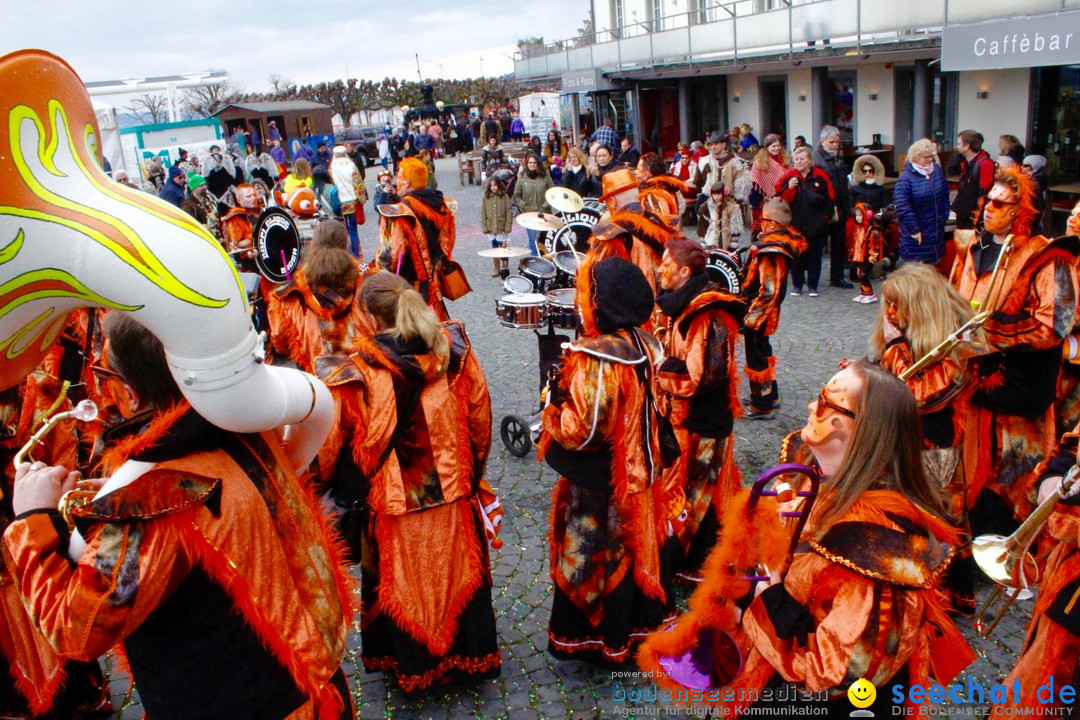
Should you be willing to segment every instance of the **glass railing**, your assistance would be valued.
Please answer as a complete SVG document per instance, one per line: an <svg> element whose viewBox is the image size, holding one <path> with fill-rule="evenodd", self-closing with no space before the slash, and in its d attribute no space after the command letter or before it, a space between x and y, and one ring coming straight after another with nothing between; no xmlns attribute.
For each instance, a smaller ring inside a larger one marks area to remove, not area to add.
<svg viewBox="0 0 1080 720"><path fill-rule="evenodd" d="M794 0L789 5L758 0L736 0L669 16L598 31L564 41L520 47L515 57L515 69L518 79L558 76L561 72L598 68L614 71L638 67L751 58L802 49L808 42L829 38L833 47L850 47L916 40L939 34L944 25L1013 17L1020 11L1029 16L1080 7L1080 0L1025 0L1020 8L1014 0ZM772 4L781 5L774 9L763 9Z"/></svg>

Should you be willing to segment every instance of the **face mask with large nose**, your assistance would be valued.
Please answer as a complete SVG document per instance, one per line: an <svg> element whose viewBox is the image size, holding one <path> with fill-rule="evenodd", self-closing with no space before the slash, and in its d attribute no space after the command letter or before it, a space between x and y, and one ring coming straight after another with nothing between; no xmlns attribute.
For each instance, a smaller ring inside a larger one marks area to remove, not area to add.
<svg viewBox="0 0 1080 720"><path fill-rule="evenodd" d="M99 165L100 137L92 105L81 80L65 62L43 51L27 50L0 57L0 387L11 387L33 370L58 336L71 310L92 306L130 314L161 339L172 374L194 409L215 425L236 432L257 432L287 426L285 435L288 458L298 469L308 464L331 429L333 402L321 381L301 372L263 365L261 347L250 321L245 295L236 272L220 245L191 217L162 200L112 182Z"/></svg>

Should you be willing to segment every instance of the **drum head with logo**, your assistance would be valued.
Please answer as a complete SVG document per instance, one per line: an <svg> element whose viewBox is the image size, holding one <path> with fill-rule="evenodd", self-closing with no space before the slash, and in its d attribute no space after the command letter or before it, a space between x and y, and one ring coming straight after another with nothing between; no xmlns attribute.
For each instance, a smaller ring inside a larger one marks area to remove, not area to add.
<svg viewBox="0 0 1080 720"><path fill-rule="evenodd" d="M256 222L253 241L256 254L255 261L260 273L268 280L275 283L282 283L291 279L299 264L301 252L301 236L293 218L285 211L277 207L270 207L263 211Z"/></svg>
<svg viewBox="0 0 1080 720"><path fill-rule="evenodd" d="M538 241L544 244L548 252L568 251L572 249L582 253L587 251L593 229L606 210L606 206L601 202L597 208L597 201L590 199L585 199L585 204L581 211L570 213L555 212L566 223L563 227L555 231L545 231L538 234Z"/></svg>
<svg viewBox="0 0 1080 720"><path fill-rule="evenodd" d="M722 250L714 250L709 253L706 269L711 281L719 285L732 295L741 295L742 268L737 256L733 253Z"/></svg>

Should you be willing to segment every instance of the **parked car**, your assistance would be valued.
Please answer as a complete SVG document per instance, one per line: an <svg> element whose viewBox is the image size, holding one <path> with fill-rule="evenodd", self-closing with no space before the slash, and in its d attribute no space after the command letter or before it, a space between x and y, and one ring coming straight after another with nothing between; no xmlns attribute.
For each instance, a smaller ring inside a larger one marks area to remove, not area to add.
<svg viewBox="0 0 1080 720"><path fill-rule="evenodd" d="M348 127L335 133L335 144L342 145L350 141L360 152L357 156L358 160L362 155L364 167L371 167L378 159L377 139L381 130L373 127Z"/></svg>

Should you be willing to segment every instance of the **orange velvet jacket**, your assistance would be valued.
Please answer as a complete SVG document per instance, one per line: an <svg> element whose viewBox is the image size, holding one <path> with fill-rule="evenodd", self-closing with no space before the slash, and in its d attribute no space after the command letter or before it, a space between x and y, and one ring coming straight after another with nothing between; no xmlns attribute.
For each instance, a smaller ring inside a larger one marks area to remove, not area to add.
<svg viewBox="0 0 1080 720"><path fill-rule="evenodd" d="M761 236L751 248L751 259L745 274L743 295L748 304L747 312L744 321L746 327L760 332L765 335L773 335L779 323L780 307L783 300L785 281L791 262L808 247L807 242L797 230L790 226Z"/></svg>
<svg viewBox="0 0 1080 720"><path fill-rule="evenodd" d="M624 537L629 550L623 561L627 567L633 562L635 583L650 597L664 599L665 593L660 581L659 554L661 523L650 488L660 473L659 442L654 421L647 432L643 422L646 400L644 387L638 376L636 365L655 362L662 352L658 342L652 335L640 330L620 330L614 334L580 339L568 345L560 375L561 399L543 410L543 431L538 447L538 459L542 461L554 441L569 451L585 453L611 450L611 485L615 505L627 530ZM575 592L572 568L552 567L553 577L570 596ZM628 335L633 331L647 350L644 355L637 350ZM552 563L562 554L552 552Z"/></svg>
<svg viewBox="0 0 1080 720"><path fill-rule="evenodd" d="M742 651L742 666L731 686L751 690L764 688L776 673L802 690L840 697L855 680L863 676L880 686L907 665L910 684L927 684L930 677L945 685L975 657L950 618L937 585L959 542L957 532L945 523L916 509L906 498L892 491L872 490L865 493L827 532L819 533L809 526L802 535L804 550L797 551L782 581L763 590L740 617L735 602L751 590L749 582L738 577L761 560L771 567L781 567L788 546L788 532L776 517L776 503L763 501L752 516L746 513L747 490L726 511L722 527L737 530L722 536L704 565L705 580L690 600L690 610L670 632L659 632L650 637L638 654L642 669L656 672L657 682L678 691L679 687L667 676L658 659L693 650L705 629L729 631Z"/></svg>
<svg viewBox="0 0 1080 720"><path fill-rule="evenodd" d="M88 545L74 567L66 554L67 537L59 532L52 513L35 512L11 523L3 537L3 553L23 599L49 643L63 657L92 661L126 639L165 603L196 564L229 595L236 609L309 700L289 716L292 720L336 718L347 702L329 682L343 658L351 614L349 584L314 499L296 480L275 436L237 435L232 450L205 450L160 463L125 486L110 491L76 512ZM113 461L150 447L191 409L186 403L157 415L144 431L113 451ZM235 457L241 457L260 477L252 478Z"/></svg>
<svg viewBox="0 0 1080 720"><path fill-rule="evenodd" d="M447 200L437 209L422 201L413 193L404 196L400 203L379 205L377 209L385 221L382 227L389 244L389 261L387 269L406 278L444 321L449 319L442 301L442 292L437 275L439 257L432 257L432 250L423 223L428 223L438 234L438 244L443 254L451 257L456 242L455 201Z"/></svg>
<svg viewBox="0 0 1080 720"><path fill-rule="evenodd" d="M663 317L666 321L665 359L657 375L657 387L661 408L674 424L681 426L693 425L691 418L703 419L714 411L742 414L738 399L737 373L733 371L735 360L735 342L739 335L739 317L743 314L744 306L740 298L721 292L711 285L687 304L675 318ZM727 407L717 409L718 403Z"/></svg>
<svg viewBox="0 0 1080 720"><path fill-rule="evenodd" d="M482 537L475 532L478 509L474 495L486 506L495 496L483 476L491 441L490 399L484 375L460 322L451 321L442 326L451 346L449 359L420 346L401 345L383 334L362 343L349 362L325 377L340 394L342 417L340 442L350 449L362 481L371 482L368 497L378 549L378 604L365 610L364 625L383 611L434 655L446 654L458 633L457 620L475 590L490 579ZM486 661L498 665L498 654Z"/></svg>

